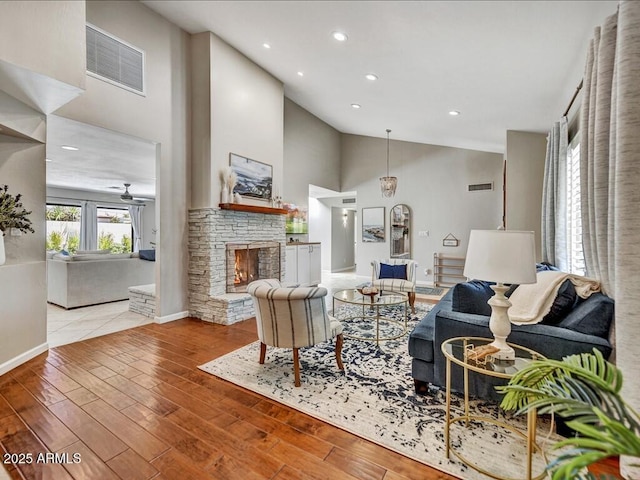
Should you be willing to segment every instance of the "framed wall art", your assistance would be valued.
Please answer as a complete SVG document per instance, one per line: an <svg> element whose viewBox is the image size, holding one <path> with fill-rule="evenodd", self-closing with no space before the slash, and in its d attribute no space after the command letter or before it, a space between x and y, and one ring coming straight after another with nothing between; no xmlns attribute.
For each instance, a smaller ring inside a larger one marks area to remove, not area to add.
<svg viewBox="0 0 640 480"><path fill-rule="evenodd" d="M362 242L369 242L380 243L385 241L385 207L374 207L370 208L362 208Z"/></svg>
<svg viewBox="0 0 640 480"><path fill-rule="evenodd" d="M308 220L307 222L308 211L307 207L302 207L292 204L284 203L283 208L287 210L287 215L285 221L285 232L288 234L308 234Z"/></svg>
<svg viewBox="0 0 640 480"><path fill-rule="evenodd" d="M254 198L267 201L271 201L272 195L273 173L273 166L232 153L230 153L230 167L236 174L237 178L237 182L232 193L237 193L244 197Z"/></svg>

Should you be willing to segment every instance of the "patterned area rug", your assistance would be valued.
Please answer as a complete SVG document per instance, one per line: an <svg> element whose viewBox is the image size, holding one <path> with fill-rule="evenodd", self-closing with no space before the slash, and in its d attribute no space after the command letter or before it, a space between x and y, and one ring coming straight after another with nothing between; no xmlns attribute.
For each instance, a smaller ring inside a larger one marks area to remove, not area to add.
<svg viewBox="0 0 640 480"><path fill-rule="evenodd" d="M426 287L417 285L416 288L416 293L418 294L429 295L437 296L442 294L444 290L443 288L437 287Z"/></svg>
<svg viewBox="0 0 640 480"><path fill-rule="evenodd" d="M445 453L444 429L446 409L444 390L434 389L424 396L415 394L411 374L411 359L407 352L407 334L395 340L383 341L378 348L375 341L362 341L345 338L343 353L344 373L337 369L333 344L327 343L300 350L302 387L294 388L291 350L268 348L265 365L259 365L259 342L255 342L199 367L205 371L381 445L420 462L464 479L484 479L488 478L456 460L452 454L449 461ZM484 423L474 422L466 429L461 422L451 426L452 443L457 451L483 468L507 477L524 477L526 448L522 437L507 429ZM519 418L505 418L495 404L473 401L470 413L491 417L524 428L527 422ZM367 336L372 330L372 322L345 322L345 333ZM408 333L429 310L430 306L418 303L416 315L409 319ZM393 336L399 327L396 323L381 322L381 336ZM463 400L455 395L452 400L453 416L463 414ZM337 318L354 316L358 307L338 307ZM384 313L402 323L404 309L390 309ZM542 473L545 463L539 453L534 460L534 474ZM538 438L541 442L548 431L539 423Z"/></svg>

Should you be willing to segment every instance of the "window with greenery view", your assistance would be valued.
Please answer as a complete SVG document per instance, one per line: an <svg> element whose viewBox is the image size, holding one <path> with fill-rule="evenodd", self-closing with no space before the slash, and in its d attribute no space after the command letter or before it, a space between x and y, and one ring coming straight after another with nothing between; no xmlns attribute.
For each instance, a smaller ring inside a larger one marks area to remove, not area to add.
<svg viewBox="0 0 640 480"><path fill-rule="evenodd" d="M112 253L128 253L132 252L132 237L133 239L131 220L128 210L124 209L97 207L98 237L98 250L110 249Z"/></svg>
<svg viewBox="0 0 640 480"><path fill-rule="evenodd" d="M132 249L132 241L133 235L130 215L127 209L101 207L97 207L97 218L82 218L82 210L80 206L48 204L46 212L47 232L46 246L47 250L58 251L64 250L72 254L79 250L81 221L97 222L98 250L110 250L112 254L123 253L130 253Z"/></svg>
<svg viewBox="0 0 640 480"><path fill-rule="evenodd" d="M46 249L58 251L65 250L71 253L75 253L79 249L80 235L81 209L79 206L58 205L48 204L46 207Z"/></svg>

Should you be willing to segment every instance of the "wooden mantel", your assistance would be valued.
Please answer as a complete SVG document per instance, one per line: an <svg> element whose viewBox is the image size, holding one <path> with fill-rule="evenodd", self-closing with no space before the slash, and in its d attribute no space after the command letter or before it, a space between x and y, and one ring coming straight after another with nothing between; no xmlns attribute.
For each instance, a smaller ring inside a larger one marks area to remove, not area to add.
<svg viewBox="0 0 640 480"><path fill-rule="evenodd" d="M282 209L263 206L251 205L235 203L221 203L218 208L225 210L230 210L246 212L251 213L257 213L279 215L285 215L289 212L285 209Z"/></svg>

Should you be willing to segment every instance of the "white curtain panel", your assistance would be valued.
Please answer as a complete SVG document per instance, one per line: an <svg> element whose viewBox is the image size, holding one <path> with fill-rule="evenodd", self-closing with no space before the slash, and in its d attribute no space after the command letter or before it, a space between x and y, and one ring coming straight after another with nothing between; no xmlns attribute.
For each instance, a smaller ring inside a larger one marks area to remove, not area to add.
<svg viewBox="0 0 640 480"><path fill-rule="evenodd" d="M80 243L79 250L97 250L97 207L94 202L86 201L81 201L81 216L80 239Z"/></svg>
<svg viewBox="0 0 640 480"><path fill-rule="evenodd" d="M133 245L133 249L135 253L140 250L142 246L142 213L144 206L142 205L129 205L129 211L133 229L134 240Z"/></svg>
<svg viewBox="0 0 640 480"><path fill-rule="evenodd" d="M542 223L541 227L542 237L542 260L556 266L562 271L569 272L567 241L568 237L566 217L567 211L567 168L568 128L567 118L563 117L560 121L556 122L549 133L548 138L543 187Z"/></svg>
<svg viewBox="0 0 640 480"><path fill-rule="evenodd" d="M583 237L583 244L587 274L600 280L604 291L610 295L614 295L613 286L615 282L613 241L614 237L614 223L615 193L614 176L609 174L615 170L615 149L610 149L612 130L615 126L615 117L612 118L614 87L613 83L617 36L617 15L611 15L601 27L596 28L595 35L590 44L585 71L583 100L581 114L581 201Z"/></svg>
<svg viewBox="0 0 640 480"><path fill-rule="evenodd" d="M624 376L623 396L636 411L640 410L640 378L637 374L637 354L640 341L640 322L637 317L640 307L640 222L640 1L624 1L619 4L618 13L606 19L605 23L597 29L590 45L585 72L585 87L581 116L581 175L584 248L588 275L598 277L609 295L616 298L615 341L616 361ZM621 473L627 479L640 478L640 468L631 466L637 459L622 458Z"/></svg>

